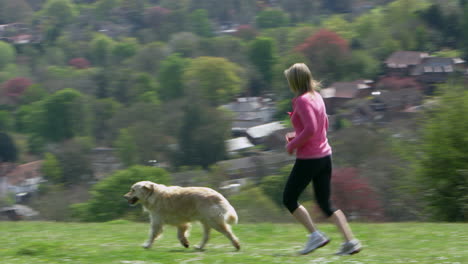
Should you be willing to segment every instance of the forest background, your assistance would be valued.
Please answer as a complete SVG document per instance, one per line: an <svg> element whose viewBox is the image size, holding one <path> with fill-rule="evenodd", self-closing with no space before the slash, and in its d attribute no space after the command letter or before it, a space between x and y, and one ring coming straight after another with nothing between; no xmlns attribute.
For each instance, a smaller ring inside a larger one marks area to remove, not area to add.
<svg viewBox="0 0 468 264"><path fill-rule="evenodd" d="M190 171L198 184L219 189L221 182L229 179L217 162L233 158L227 153L225 141L231 138L231 114L220 106L241 97L258 96L273 98L277 109L276 119L288 124L286 112L290 109L291 94L282 72L293 63L301 61L309 65L314 76L325 87L334 82L361 79L379 80L384 73L384 60L394 51L422 51L438 56L468 59L468 1L409 0L381 1L335 0L288 0L266 1L242 0L75 0L0 0L0 25L15 25L11 31L3 31L0 46L0 154L2 163L24 163L44 159L41 171L46 181L29 205L38 210L45 219L62 220L106 221L117 218L143 219L140 212L128 208L118 199L134 181L145 178L170 185L173 173ZM425 102L437 102L403 122L375 123L355 125L345 120L333 125L329 138L334 150L334 163L341 173L334 176L336 189L335 200L351 217L363 221L394 221L423 220L464 221L468 220L468 124L465 119L468 113L468 96L465 72L453 75L447 83L439 85L434 93L425 98ZM246 221L290 221L281 204L281 189L290 168L289 164L276 173L251 182L238 193L229 197ZM92 167L91 153L97 147L115 148L123 169L97 182ZM7 197L1 201L2 205L12 205L15 198ZM310 192L303 199L313 206ZM257 146L257 152L265 151L264 146ZM159 167L152 166L151 161L157 161ZM17 39L19 31L25 40Z"/></svg>

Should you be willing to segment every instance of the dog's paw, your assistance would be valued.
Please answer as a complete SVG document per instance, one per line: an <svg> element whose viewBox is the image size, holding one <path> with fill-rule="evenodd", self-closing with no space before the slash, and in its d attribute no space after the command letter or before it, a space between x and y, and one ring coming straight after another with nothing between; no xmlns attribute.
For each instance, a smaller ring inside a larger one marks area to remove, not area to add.
<svg viewBox="0 0 468 264"><path fill-rule="evenodd" d="M185 248L189 248L189 245L191 245L187 242L181 242L181 243Z"/></svg>
<svg viewBox="0 0 468 264"><path fill-rule="evenodd" d="M204 247L198 246L194 246L194 248L198 251L205 251Z"/></svg>
<svg viewBox="0 0 468 264"><path fill-rule="evenodd" d="M152 244L153 243L146 242L142 244L142 247L146 249L147 249L151 248Z"/></svg>

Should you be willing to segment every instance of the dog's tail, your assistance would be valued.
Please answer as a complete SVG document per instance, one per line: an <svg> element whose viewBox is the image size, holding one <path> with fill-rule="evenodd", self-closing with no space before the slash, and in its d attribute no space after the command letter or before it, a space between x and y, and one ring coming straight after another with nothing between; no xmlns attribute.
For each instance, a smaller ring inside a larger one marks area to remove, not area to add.
<svg viewBox="0 0 468 264"><path fill-rule="evenodd" d="M234 208L230 205L229 205L227 209L228 209L225 215L225 221L229 224L237 224L238 222L238 216Z"/></svg>

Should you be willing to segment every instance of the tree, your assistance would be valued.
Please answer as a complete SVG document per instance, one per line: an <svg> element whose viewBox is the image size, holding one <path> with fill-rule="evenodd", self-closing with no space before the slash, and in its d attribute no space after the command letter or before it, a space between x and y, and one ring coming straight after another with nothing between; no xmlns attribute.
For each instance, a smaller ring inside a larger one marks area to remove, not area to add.
<svg viewBox="0 0 468 264"><path fill-rule="evenodd" d="M325 29L321 29L316 33L308 38L304 43L296 47L296 51L303 53L308 59L311 70L315 77L316 78L323 79L330 81L340 80L344 76L343 67L344 62L349 55L349 49L348 42L336 33Z"/></svg>
<svg viewBox="0 0 468 264"><path fill-rule="evenodd" d="M115 43L112 39L105 35L100 34L96 34L90 44L90 48L89 50L91 61L92 61L94 65L106 66L107 65L111 62L112 53Z"/></svg>
<svg viewBox="0 0 468 264"><path fill-rule="evenodd" d="M320 5L319 1L315 0L279 0L280 4L282 8L290 14L292 22L309 22L316 17L319 10Z"/></svg>
<svg viewBox="0 0 468 264"><path fill-rule="evenodd" d="M340 168L335 170L334 171L332 177L332 200L336 207L341 209L350 217L375 221L378 220L384 220L384 214L380 199L380 198L365 178L359 176L359 171L354 168Z"/></svg>
<svg viewBox="0 0 468 264"><path fill-rule="evenodd" d="M3 132L0 132L0 162L14 162L17 160L18 154L17 148L12 138L7 134Z"/></svg>
<svg viewBox="0 0 468 264"><path fill-rule="evenodd" d="M13 46L5 42L1 41L0 42L0 70L2 70L8 64L13 62L16 56L16 52Z"/></svg>
<svg viewBox="0 0 468 264"><path fill-rule="evenodd" d="M160 92L161 100L166 101L182 97L184 94L183 73L185 68L186 60L187 59L181 58L179 54L172 54L163 61L161 63L161 68L158 75L158 79L161 87Z"/></svg>
<svg viewBox="0 0 468 264"><path fill-rule="evenodd" d="M12 115L10 112L2 110L0 110L0 131L11 131L13 127L13 121Z"/></svg>
<svg viewBox="0 0 468 264"><path fill-rule="evenodd" d="M275 55L273 40L268 38L257 38L250 43L249 52L249 57L251 62L257 69L261 74L263 80L265 84L265 88L270 88L272 82L273 74L272 70L274 66L275 60L274 53Z"/></svg>
<svg viewBox="0 0 468 264"><path fill-rule="evenodd" d="M200 38L194 34L189 32L179 32L181 33L176 33L172 35L169 41L169 46L173 52L181 54L184 57L196 57L199 49L200 42Z"/></svg>
<svg viewBox="0 0 468 264"><path fill-rule="evenodd" d="M190 19L191 31L197 35L201 37L209 37L213 36L213 30L210 22L208 16L208 12L204 9L197 9L190 14Z"/></svg>
<svg viewBox="0 0 468 264"><path fill-rule="evenodd" d="M55 155L51 153L46 153L45 155L44 162L42 166L41 171L44 176L44 178L52 182L53 183L61 183L63 179L63 172L59 162Z"/></svg>
<svg viewBox="0 0 468 264"><path fill-rule="evenodd" d="M152 74L157 74L159 70L162 59L163 61L167 57L170 52L168 47L165 43L159 42L152 42L141 47L137 50L137 54L133 58L133 68L138 71L143 71Z"/></svg>
<svg viewBox="0 0 468 264"><path fill-rule="evenodd" d="M463 52L463 58L467 59L468 57L468 12L467 14L468 8L468 4L463 5L463 15L461 18L460 26L461 30L460 34L461 36L461 40L459 46L459 47ZM1 61L0 63L0 69L1 67Z"/></svg>
<svg viewBox="0 0 468 264"><path fill-rule="evenodd" d="M5 24L21 22L29 22L33 12L32 8L29 5L25 0L2 0L0 3L0 24Z"/></svg>
<svg viewBox="0 0 468 264"><path fill-rule="evenodd" d="M468 197L468 164L466 161L468 157L468 123L464 121L468 113L468 93L465 86L460 82L452 82L442 86L442 94L438 106L430 112L423 129L422 143L420 148L421 154L416 162L418 179L419 192L426 200L429 206L429 212L434 219L444 221L468 221L468 209L467 205Z"/></svg>
<svg viewBox="0 0 468 264"><path fill-rule="evenodd" d="M258 27L264 29L269 28L273 28L285 26L289 23L288 22L289 18L288 18L287 14L280 9L267 9L262 11L257 15L256 19L256 23Z"/></svg>
<svg viewBox="0 0 468 264"><path fill-rule="evenodd" d="M185 106L183 119L179 134L178 147L178 152L173 163L177 166L201 166L205 168L226 157L226 150L225 141L229 134L229 125L226 119L220 111L203 105L199 102L194 102L192 98L190 103Z"/></svg>
<svg viewBox="0 0 468 264"><path fill-rule="evenodd" d="M139 153L133 137L130 133L128 129L120 129L118 137L114 144L116 148L121 162L127 167L138 164L139 158Z"/></svg>
<svg viewBox="0 0 468 264"><path fill-rule="evenodd" d="M28 87L32 85L32 81L27 78L23 77L18 77L9 80L3 85L3 89L2 93L16 103L19 102L20 98L27 89Z"/></svg>
<svg viewBox="0 0 468 264"><path fill-rule="evenodd" d="M44 129L41 134L45 138L57 142L77 136L85 134L87 127L86 105L84 103L82 94L75 90L71 89L65 89L57 92L47 98L44 103L44 115L45 120Z"/></svg>
<svg viewBox="0 0 468 264"><path fill-rule="evenodd" d="M43 7L41 11L41 15L43 16L45 21L43 21L46 35L46 39L53 42L60 36L64 28L72 22L77 13L75 7L74 3L70 0L48 0Z"/></svg>
<svg viewBox="0 0 468 264"><path fill-rule="evenodd" d="M108 145L110 142L112 133L111 128L111 121L117 112L121 109L122 105L118 103L118 102L111 98L106 98L102 99L96 99L92 104L92 112L94 113L93 128L93 135L97 142L103 145Z"/></svg>
<svg viewBox="0 0 468 264"><path fill-rule="evenodd" d="M197 96L196 93L208 101L211 105L215 106L227 102L243 91L245 86L245 82L242 77L243 71L239 66L223 58L211 57L199 57L192 60L184 73L184 87L187 87L187 95L192 96Z"/></svg>
<svg viewBox="0 0 468 264"><path fill-rule="evenodd" d="M75 216L82 221L107 221L118 218L124 217L133 212L125 202L122 202L122 195L129 191L130 187L136 182L145 180L155 182L161 184L169 184L169 175L164 169L152 167L138 166L133 166L127 169L118 171L104 179L92 187L90 200L84 203L76 204L72 206ZM142 215L141 209L138 209L138 213L133 210L134 214Z"/></svg>
<svg viewBox="0 0 468 264"><path fill-rule="evenodd" d="M254 39L257 35L258 33L251 25L245 24L246 25L242 25L238 26L234 34L234 36L235 36L247 41Z"/></svg>
<svg viewBox="0 0 468 264"><path fill-rule="evenodd" d="M55 154L60 164L63 173L59 183L63 184L67 187L70 187L76 184L85 183L93 180L93 176L91 155L92 144L90 138L79 137L81 138L76 138L60 143L58 149Z"/></svg>
<svg viewBox="0 0 468 264"><path fill-rule="evenodd" d="M111 54L112 54L114 64L115 63L121 63L126 59L133 57L136 53L138 49L138 42L136 39L132 38L127 38L122 41L115 44L112 48Z"/></svg>

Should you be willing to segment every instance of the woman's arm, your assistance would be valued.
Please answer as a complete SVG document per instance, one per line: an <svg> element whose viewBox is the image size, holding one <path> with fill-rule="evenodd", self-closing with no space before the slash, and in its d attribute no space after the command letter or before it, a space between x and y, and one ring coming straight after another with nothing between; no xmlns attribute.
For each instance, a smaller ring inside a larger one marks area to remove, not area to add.
<svg viewBox="0 0 468 264"><path fill-rule="evenodd" d="M304 128L296 137L287 144L287 149L288 153L292 153L296 149L300 147L306 143L314 134L315 129L317 126L317 119L311 103L306 100L308 99L302 98L298 98L297 102L296 100L295 110L299 116L299 117Z"/></svg>

